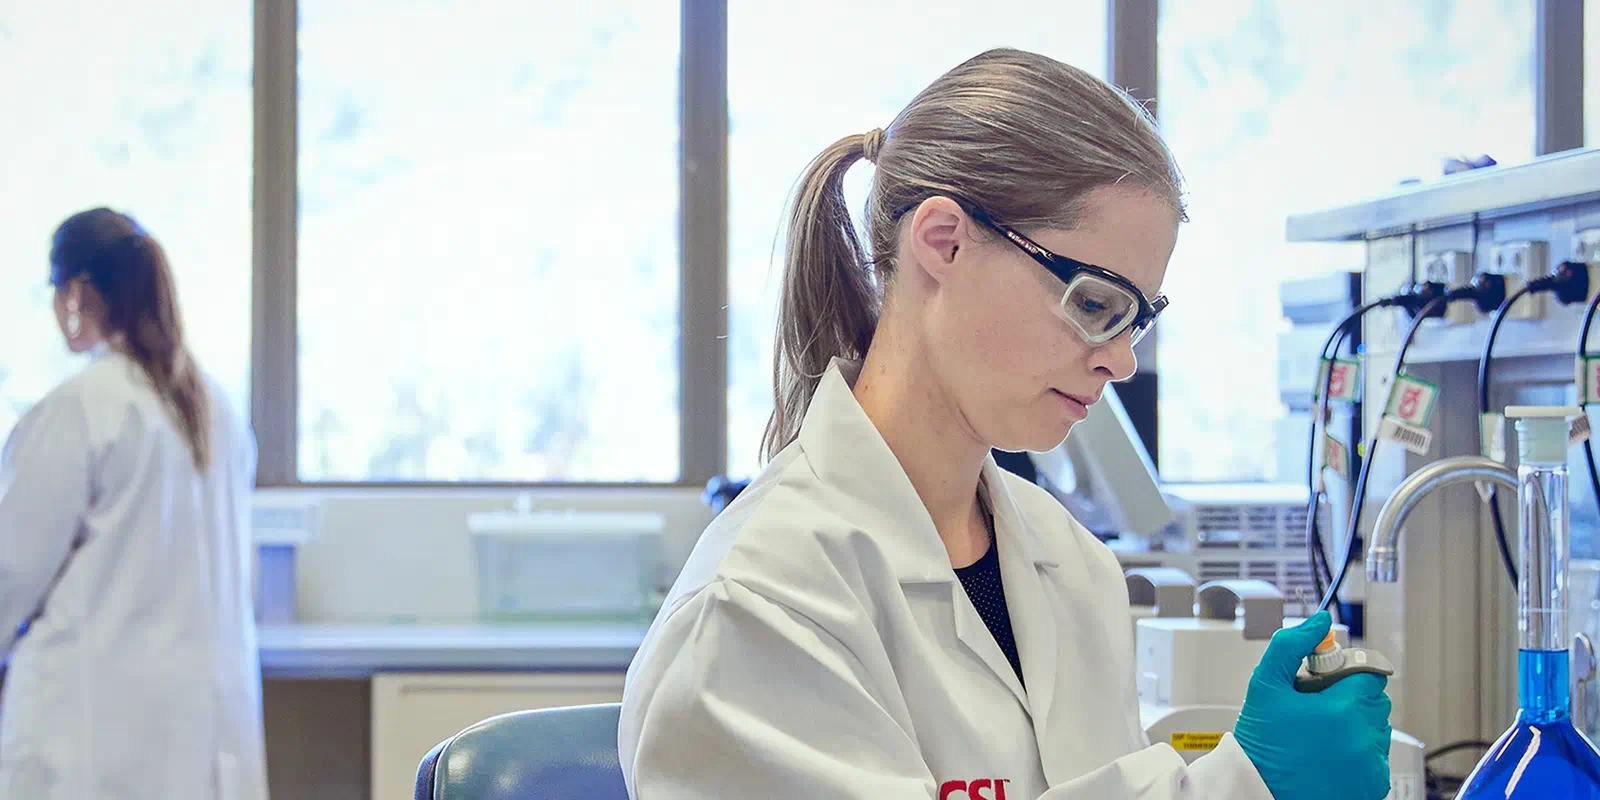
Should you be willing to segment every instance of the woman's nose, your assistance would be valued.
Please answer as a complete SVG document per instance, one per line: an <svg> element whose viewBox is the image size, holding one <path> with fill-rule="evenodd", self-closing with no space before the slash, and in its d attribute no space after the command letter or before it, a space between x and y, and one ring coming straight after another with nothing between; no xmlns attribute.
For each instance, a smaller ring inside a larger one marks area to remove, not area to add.
<svg viewBox="0 0 1600 800"><path fill-rule="evenodd" d="M1111 341L1095 348L1090 356L1090 366L1096 372L1106 376L1113 381L1120 381L1130 379L1137 370L1137 358L1134 352L1131 335L1125 333Z"/></svg>

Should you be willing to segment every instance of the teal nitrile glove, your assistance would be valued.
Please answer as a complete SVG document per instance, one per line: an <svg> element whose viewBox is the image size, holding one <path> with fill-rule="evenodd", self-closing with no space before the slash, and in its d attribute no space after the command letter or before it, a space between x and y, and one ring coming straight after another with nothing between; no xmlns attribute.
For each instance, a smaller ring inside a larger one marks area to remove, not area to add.
<svg viewBox="0 0 1600 800"><path fill-rule="evenodd" d="M1295 688L1294 679L1304 657L1312 653L1331 628L1331 617L1323 610L1296 627L1276 632L1252 677L1234 734L1276 800L1322 799L1333 796L1355 800L1382 800L1390 791L1389 751L1391 702L1385 693L1387 677L1362 673L1344 679L1318 693L1302 693Z"/></svg>

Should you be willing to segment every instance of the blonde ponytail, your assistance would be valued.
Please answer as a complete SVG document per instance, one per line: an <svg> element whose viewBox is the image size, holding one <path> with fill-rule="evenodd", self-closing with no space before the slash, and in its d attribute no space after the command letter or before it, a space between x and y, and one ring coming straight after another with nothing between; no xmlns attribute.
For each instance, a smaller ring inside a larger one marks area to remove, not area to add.
<svg viewBox="0 0 1600 800"><path fill-rule="evenodd" d="M854 227L844 193L844 179L851 166L864 157L870 134L848 136L834 143L809 164L797 188L788 217L785 262L774 352L774 410L765 434L763 452L769 460L797 437L800 425L823 374L834 358L863 359L875 333L880 307L879 283L872 274L866 251Z"/></svg>

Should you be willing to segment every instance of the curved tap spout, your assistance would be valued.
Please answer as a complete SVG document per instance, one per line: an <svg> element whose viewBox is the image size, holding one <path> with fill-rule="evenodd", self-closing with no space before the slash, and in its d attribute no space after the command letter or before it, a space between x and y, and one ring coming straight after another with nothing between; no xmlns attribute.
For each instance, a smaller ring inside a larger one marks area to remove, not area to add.
<svg viewBox="0 0 1600 800"><path fill-rule="evenodd" d="M1419 469L1401 483L1380 510L1372 532L1372 543L1367 555L1366 568L1369 581L1392 583L1397 580L1397 552L1399 532L1410 513L1424 497L1439 488L1465 482L1492 482L1515 491L1517 487L1517 474L1495 460L1477 456L1462 456L1437 460Z"/></svg>

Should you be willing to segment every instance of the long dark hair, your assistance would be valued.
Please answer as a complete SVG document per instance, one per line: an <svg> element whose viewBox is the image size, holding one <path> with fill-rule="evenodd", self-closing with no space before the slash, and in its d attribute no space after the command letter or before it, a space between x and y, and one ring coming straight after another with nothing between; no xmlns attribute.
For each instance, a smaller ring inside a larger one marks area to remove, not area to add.
<svg viewBox="0 0 1600 800"><path fill-rule="evenodd" d="M95 315L108 337L120 335L118 346L141 367L178 422L197 468L204 471L211 460L210 403L201 373L185 343L174 280L163 248L130 217L107 208L96 208L70 216L55 230L51 250L51 284L63 291L74 280L83 279L94 291L92 297L85 296L84 311Z"/></svg>

